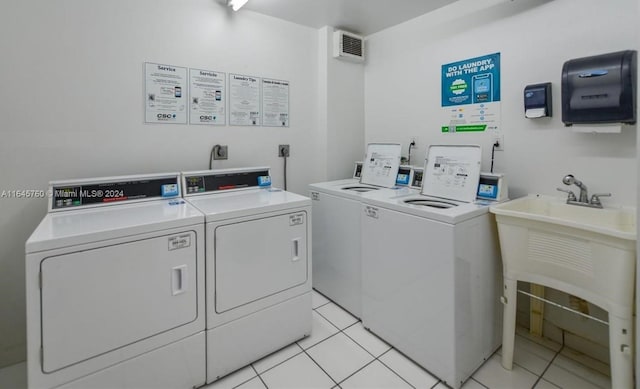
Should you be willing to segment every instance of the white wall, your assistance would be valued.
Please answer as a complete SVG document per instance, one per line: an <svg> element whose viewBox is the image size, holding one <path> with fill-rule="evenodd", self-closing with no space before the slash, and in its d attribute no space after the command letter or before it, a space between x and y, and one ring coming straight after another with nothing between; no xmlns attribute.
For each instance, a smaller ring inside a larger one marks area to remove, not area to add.
<svg viewBox="0 0 640 389"><path fill-rule="evenodd" d="M329 26L319 29L319 94L320 106L318 112L320 133L327 133L325 159L327 180L341 179L351 177L353 171L354 161L362 160L365 153L364 132L364 64L333 58L333 36L334 28Z"/></svg>
<svg viewBox="0 0 640 389"><path fill-rule="evenodd" d="M605 204L636 205L638 201L637 126L625 129L621 134L576 134L561 123L560 84L562 64L569 59L627 49L638 49L638 0L617 0L604 6L597 0L574 1L568 0L521 0L510 2L491 0L461 0L449 6L368 37L368 61L365 71L365 141L402 141L405 152L411 136L418 137L418 154L422 164L428 144L476 143L483 146L483 169L489 170L492 139L490 134L440 134L441 65L452 62L496 52L501 52L502 131L504 135L504 151L496 153L495 171L507 173L512 199L532 192L562 196L556 190L565 174L572 173L587 184L591 192L611 192L614 197L604 199ZM534 120L525 119L523 113L523 89L526 84L553 82L553 118ZM576 327L570 329L580 336L606 341L606 328L581 324L575 319ZM566 327L573 325L564 316L553 319L556 325Z"/></svg>
<svg viewBox="0 0 640 389"><path fill-rule="evenodd" d="M243 10L235 14L215 0L134 0L93 1L77 0L41 1L4 0L0 14L0 111L2 115L0 150L0 190L25 189L45 189L49 180L98 176L201 169L207 168L210 148L217 143L229 145L229 161L216 161L215 167L271 165L275 185L282 186L282 159L277 159L277 144L291 144L288 181L290 190L305 194L307 183L325 180L326 172L318 168L327 155L314 146L328 134L319 132L317 124L318 36L315 30ZM290 80L291 128L222 127L187 125L143 125L143 65L144 61ZM0 200L0 360L0 366L25 359L24 242L46 211L46 200L4 199Z"/></svg>
<svg viewBox="0 0 640 389"><path fill-rule="evenodd" d="M640 259L636 254L636 303L635 316L636 322L635 331L635 376L637 380L640 380L640 358L637 356L640 349L640 322L637 318L640 311L640 299L637 297L640 296L640 272L637 270L640 269ZM636 189L637 205L640 205L640 159L637 159L636 168L637 166L638 186ZM640 237L640 232L637 228L637 220L640 220L640 207L637 208L636 221L637 238ZM640 252L640 239L637 239L636 249L636 253ZM636 13L640 13L640 0L637 0ZM637 91L637 105L640 106L640 91ZM640 29L636 33L637 38L637 42L640 42ZM637 138L637 149L640 149L640 137Z"/></svg>
<svg viewBox="0 0 640 389"><path fill-rule="evenodd" d="M403 142L405 153L410 137L418 136L418 154L423 160L428 143L475 143L483 145L483 169L489 170L492 139L489 134L440 134L440 73L442 64L495 52L501 52L502 129L504 136L504 152L496 152L495 171L507 173L512 195L519 196L529 193L561 194L555 191L565 174L572 173L583 181L593 192L612 192L613 196L605 204L618 203L632 205L636 204L636 125L619 135L574 133L562 125L560 105L560 81L562 64L568 59L637 47L637 0L617 0L605 7L597 0L583 0L577 8L575 0L521 0L510 2L462 0L451 5L368 37L368 61L365 71L365 137L367 142L385 140ZM525 120L523 113L523 89L526 84L553 82L553 119Z"/></svg>

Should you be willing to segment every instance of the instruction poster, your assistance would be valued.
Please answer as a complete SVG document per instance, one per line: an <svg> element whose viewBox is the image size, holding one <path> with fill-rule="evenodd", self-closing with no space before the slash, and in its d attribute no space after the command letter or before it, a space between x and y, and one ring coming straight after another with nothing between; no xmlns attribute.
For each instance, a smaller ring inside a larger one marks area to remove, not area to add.
<svg viewBox="0 0 640 389"><path fill-rule="evenodd" d="M226 97L225 88L226 80L225 73L199 69L189 69L190 124L218 125L222 125L226 124Z"/></svg>
<svg viewBox="0 0 640 389"><path fill-rule="evenodd" d="M441 89L443 122L441 128L442 132L482 132L488 130L498 132L500 123L500 52L442 65Z"/></svg>
<svg viewBox="0 0 640 389"><path fill-rule="evenodd" d="M372 144L367 145L367 153L363 165L361 176L361 183L375 185L390 188L394 186L396 181L396 177L399 169L401 156L401 144Z"/></svg>
<svg viewBox="0 0 640 389"><path fill-rule="evenodd" d="M280 80L269 79L263 78L262 83L262 100L263 126L282 127L289 127L289 82Z"/></svg>
<svg viewBox="0 0 640 389"><path fill-rule="evenodd" d="M260 112L260 78L250 76L231 74L229 83L230 95L230 125L241 126L260 126L261 117Z"/></svg>
<svg viewBox="0 0 640 389"><path fill-rule="evenodd" d="M145 63L145 123L162 123L187 124L187 68L153 63Z"/></svg>

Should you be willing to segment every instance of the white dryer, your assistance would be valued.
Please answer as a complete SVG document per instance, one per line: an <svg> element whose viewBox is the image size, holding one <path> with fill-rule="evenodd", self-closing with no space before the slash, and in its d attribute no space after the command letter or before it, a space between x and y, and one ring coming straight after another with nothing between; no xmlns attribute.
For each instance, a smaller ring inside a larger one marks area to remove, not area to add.
<svg viewBox="0 0 640 389"><path fill-rule="evenodd" d="M430 146L426 161L422 194L398 196L391 198L373 195L362 199L361 213L362 225L363 310L362 315L363 325L454 388L458 388L500 345L501 307L499 301L501 282L501 263L498 249L496 228L487 206L474 203L478 186L480 163L480 148L476 146Z"/></svg>
<svg viewBox="0 0 640 389"><path fill-rule="evenodd" d="M186 200L204 214L206 226L207 383L212 382L311 333L312 314L311 291L311 202L308 198L271 187L269 167L190 172L183 173Z"/></svg>
<svg viewBox="0 0 640 389"><path fill-rule="evenodd" d="M27 353L27 373L29 388L91 388L95 387L126 388L157 387L190 388L205 384L205 324L204 219L201 213L181 198L180 174L172 173L51 182L49 211L26 243Z"/></svg>

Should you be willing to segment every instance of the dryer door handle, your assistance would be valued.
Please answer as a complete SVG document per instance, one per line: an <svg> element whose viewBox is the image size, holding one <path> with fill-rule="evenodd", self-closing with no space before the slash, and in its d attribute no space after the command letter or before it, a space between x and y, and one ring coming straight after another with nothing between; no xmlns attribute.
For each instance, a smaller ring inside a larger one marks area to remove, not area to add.
<svg viewBox="0 0 640 389"><path fill-rule="evenodd" d="M297 238L292 240L292 262L298 261L300 258L299 254L300 244L300 238Z"/></svg>
<svg viewBox="0 0 640 389"><path fill-rule="evenodd" d="M184 293L187 289L187 274L188 276L187 268L187 264L172 268L171 275L171 281L172 295L178 295Z"/></svg>

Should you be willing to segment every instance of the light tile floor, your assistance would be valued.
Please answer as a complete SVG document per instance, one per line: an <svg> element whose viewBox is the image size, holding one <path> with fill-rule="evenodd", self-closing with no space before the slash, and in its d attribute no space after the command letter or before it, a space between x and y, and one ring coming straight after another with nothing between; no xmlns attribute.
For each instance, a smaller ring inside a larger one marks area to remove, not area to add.
<svg viewBox="0 0 640 389"><path fill-rule="evenodd" d="M280 350L205 387L205 389L263 389L267 388L280 389L334 388L355 389L390 388L446 389L445 385L437 378L405 357L399 352L363 328L361 322L314 290L313 295L313 324L312 335ZM569 358L572 352L552 342L544 342L544 346L518 333L514 357L514 367L512 371L504 370L500 363L500 349L482 365L464 385L462 389L518 389L522 388L553 389L563 388L568 389L611 388L610 378ZM0 389L25 388L26 367L23 363L0 369Z"/></svg>

